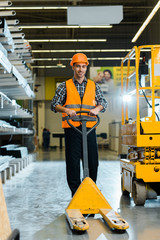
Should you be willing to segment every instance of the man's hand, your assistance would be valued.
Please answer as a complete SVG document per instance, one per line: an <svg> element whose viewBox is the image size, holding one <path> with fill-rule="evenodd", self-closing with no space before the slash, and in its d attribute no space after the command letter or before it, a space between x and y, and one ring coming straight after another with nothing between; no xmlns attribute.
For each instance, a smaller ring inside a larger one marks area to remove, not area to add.
<svg viewBox="0 0 160 240"><path fill-rule="evenodd" d="M55 110L58 112L66 113L68 116L72 117L76 116L76 111L72 110L68 108L66 108L60 105L56 105Z"/></svg>
<svg viewBox="0 0 160 240"><path fill-rule="evenodd" d="M99 105L93 109L90 110L89 115L94 116L98 115L98 114L103 108L103 106Z"/></svg>
<svg viewBox="0 0 160 240"><path fill-rule="evenodd" d="M76 116L76 111L70 109L66 109L65 113L69 116L72 117Z"/></svg>
<svg viewBox="0 0 160 240"><path fill-rule="evenodd" d="M99 111L99 109L93 108L95 109L91 109L89 113L89 115L94 116L98 115Z"/></svg>

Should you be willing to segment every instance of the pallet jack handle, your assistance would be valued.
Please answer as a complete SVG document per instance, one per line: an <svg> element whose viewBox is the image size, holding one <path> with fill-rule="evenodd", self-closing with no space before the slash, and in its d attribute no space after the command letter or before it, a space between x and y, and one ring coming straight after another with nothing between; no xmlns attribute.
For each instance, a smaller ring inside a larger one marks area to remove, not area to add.
<svg viewBox="0 0 160 240"><path fill-rule="evenodd" d="M82 122L82 125L84 125L83 123L89 122L94 121L96 120L96 124L90 129L87 131L86 132L87 135L94 129L99 125L100 121L100 119L98 115L94 116L81 115L77 115L73 117L67 116L67 118L66 119L68 124L74 129L81 134L83 134L83 131L81 131L68 121L70 120L80 122ZM76 114L86 113L89 114L89 111L77 111Z"/></svg>
<svg viewBox="0 0 160 240"><path fill-rule="evenodd" d="M88 158L87 138L87 135L94 129L99 125L100 121L100 119L98 115L94 116L81 115L77 115L73 117L67 116L67 118L66 119L68 124L76 131L80 133L82 135L83 151L83 166L84 164L83 173L83 179L86 179L84 178L89 177ZM70 123L69 120L75 121L78 122L82 122L82 131L77 128ZM95 125L87 131L86 123L89 122L93 122L91 121L96 121ZM89 111L77 111L76 114L86 113L89 114Z"/></svg>

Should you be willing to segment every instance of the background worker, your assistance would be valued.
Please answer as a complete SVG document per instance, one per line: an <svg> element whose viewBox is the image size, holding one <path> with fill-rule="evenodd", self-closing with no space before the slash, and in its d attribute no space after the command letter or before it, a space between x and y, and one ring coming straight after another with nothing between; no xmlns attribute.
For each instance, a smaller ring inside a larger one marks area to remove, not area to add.
<svg viewBox="0 0 160 240"><path fill-rule="evenodd" d="M104 76L104 80L107 81L113 80L112 79L112 72L108 69L107 69L103 71Z"/></svg>
<svg viewBox="0 0 160 240"><path fill-rule="evenodd" d="M42 133L43 139L43 144L44 150L48 150L50 145L50 133L49 129L45 128L43 130L43 135Z"/></svg>
<svg viewBox="0 0 160 240"><path fill-rule="evenodd" d="M99 111L104 112L107 106L107 102L103 95L99 85L85 77L86 72L88 64L88 60L86 54L78 53L73 56L70 64L72 67L74 74L73 78L61 83L56 90L55 96L53 98L51 105L51 110L55 112L62 112L62 128L64 128L65 136L65 150L66 164L67 180L68 184L73 196L79 186L81 182L80 173L80 160L83 156L82 149L82 136L76 131L70 127L65 119L67 115L71 117L76 116L76 111L85 110L89 111L89 114L92 116L98 115ZM87 136L88 150L88 154L89 176L95 183L97 178L98 162L98 151L96 137L96 133L95 129ZM81 122L72 122L73 125L81 130ZM93 122L87 123L87 128L91 128L93 123Z"/></svg>

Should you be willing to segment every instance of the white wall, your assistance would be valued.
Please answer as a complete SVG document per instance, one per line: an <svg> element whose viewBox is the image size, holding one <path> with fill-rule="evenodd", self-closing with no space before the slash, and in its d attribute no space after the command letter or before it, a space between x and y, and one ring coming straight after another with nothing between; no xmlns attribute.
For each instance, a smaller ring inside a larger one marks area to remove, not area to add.
<svg viewBox="0 0 160 240"><path fill-rule="evenodd" d="M44 127L49 128L49 129L51 133L50 142L50 146L59 146L59 140L58 138L54 138L52 137L52 133L59 132L63 132L63 130L61 126L62 124L61 125L62 114L58 113L55 113L50 109L51 101L46 101L45 108L46 109L45 114L45 118L46 126ZM63 141L64 143L64 140Z"/></svg>

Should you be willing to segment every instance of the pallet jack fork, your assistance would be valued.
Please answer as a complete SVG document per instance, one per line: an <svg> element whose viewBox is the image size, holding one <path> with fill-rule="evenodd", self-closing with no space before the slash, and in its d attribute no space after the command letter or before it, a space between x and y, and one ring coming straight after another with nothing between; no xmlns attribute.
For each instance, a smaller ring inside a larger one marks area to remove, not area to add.
<svg viewBox="0 0 160 240"><path fill-rule="evenodd" d="M72 121L82 121L82 131L74 127L70 122L71 117L67 117L67 121L69 125L81 134L83 139L83 160L84 168L83 172L84 176L84 179L74 195L71 201L66 209L65 213L69 223L72 230L85 231L89 229L89 225L85 218L82 214L101 214L104 219L111 229L126 230L129 226L127 222L116 212L112 208L96 185L89 176L88 163L87 139L87 135L98 125L100 120L98 116L96 116L96 124L87 132L86 123L88 121L95 121L95 117L84 115L78 115L74 117L73 116ZM77 114L86 113L90 113L87 111L78 111Z"/></svg>

